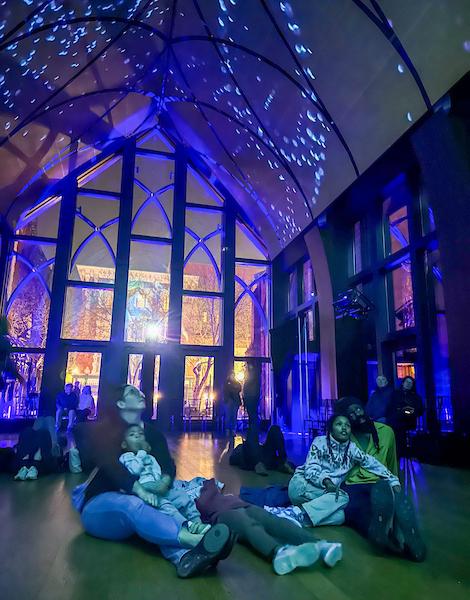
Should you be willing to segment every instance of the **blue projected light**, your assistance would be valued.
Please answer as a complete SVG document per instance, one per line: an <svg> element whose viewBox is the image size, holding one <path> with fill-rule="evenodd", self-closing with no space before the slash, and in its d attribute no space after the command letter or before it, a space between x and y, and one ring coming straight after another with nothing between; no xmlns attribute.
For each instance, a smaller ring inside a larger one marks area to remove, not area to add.
<svg viewBox="0 0 470 600"><path fill-rule="evenodd" d="M34 203L54 181L94 158L118 140L153 130L158 125L169 138L194 148L210 168L213 177L226 187L252 220L274 255L300 233L319 214L470 68L470 41L462 35L470 27L470 6L467 0L454 0L453 10L431 19L434 2L426 9L404 0L387 4L341 1L337 2L208 0L16 0L0 0L0 149L3 168L0 183L7 192L2 201L13 222L19 213L14 200L21 198L18 207Z"/></svg>

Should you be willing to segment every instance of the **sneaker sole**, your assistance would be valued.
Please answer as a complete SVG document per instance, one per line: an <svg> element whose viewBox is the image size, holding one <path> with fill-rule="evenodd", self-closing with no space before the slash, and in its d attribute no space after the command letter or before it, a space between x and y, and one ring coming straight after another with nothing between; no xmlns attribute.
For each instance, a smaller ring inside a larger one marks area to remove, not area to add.
<svg viewBox="0 0 470 600"><path fill-rule="evenodd" d="M230 531L226 525L222 524L218 524L213 526L196 547L188 551L187 555L183 556L177 568L177 575L181 578L189 578L201 574L209 568L215 566L217 563L228 555L230 551L226 552L226 556L223 556L227 544L230 539Z"/></svg>
<svg viewBox="0 0 470 600"><path fill-rule="evenodd" d="M225 546L230 537L230 531L226 525L222 524L218 524L211 527L209 531L205 534L202 541L203 547L208 553L213 554L219 553Z"/></svg>
<svg viewBox="0 0 470 600"><path fill-rule="evenodd" d="M285 554L277 559L275 558L273 562L273 567L277 575L284 575L291 572L299 567L308 567L313 565L319 558L319 552L316 543L307 543L293 547L285 551Z"/></svg>
<svg viewBox="0 0 470 600"><path fill-rule="evenodd" d="M336 544L328 550L323 558L325 565L331 568L335 566L343 557L343 550L341 544Z"/></svg>

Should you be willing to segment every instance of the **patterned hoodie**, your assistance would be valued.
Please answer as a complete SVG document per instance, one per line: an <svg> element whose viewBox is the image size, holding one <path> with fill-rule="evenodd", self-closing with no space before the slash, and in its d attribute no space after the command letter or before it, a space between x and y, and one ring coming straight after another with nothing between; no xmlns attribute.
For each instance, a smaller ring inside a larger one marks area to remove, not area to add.
<svg viewBox="0 0 470 600"><path fill-rule="evenodd" d="M341 443L337 441L331 436L329 445L327 436L319 436L314 439L304 464L296 469L294 476L301 476L316 487L323 488L323 481L327 478L331 480L334 485L339 485L344 481L351 470L358 465L380 477L389 481L391 486L399 485L399 480L381 463L376 459L362 451L353 441Z"/></svg>

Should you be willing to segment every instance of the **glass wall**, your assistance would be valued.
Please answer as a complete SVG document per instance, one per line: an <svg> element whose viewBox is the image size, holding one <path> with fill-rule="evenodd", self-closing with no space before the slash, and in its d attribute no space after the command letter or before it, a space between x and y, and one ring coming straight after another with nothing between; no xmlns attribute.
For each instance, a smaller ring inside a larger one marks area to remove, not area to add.
<svg viewBox="0 0 470 600"><path fill-rule="evenodd" d="M409 257L396 268L392 270L391 275L393 294L393 304L394 326L395 330L401 330L416 326L415 325L412 279L411 274L411 263Z"/></svg>
<svg viewBox="0 0 470 600"><path fill-rule="evenodd" d="M184 383L184 394L183 419L212 419L215 396L214 387L214 357L194 356L185 356Z"/></svg>
<svg viewBox="0 0 470 600"><path fill-rule="evenodd" d="M106 157L79 174L57 183L55 193L21 216L14 232L5 280L4 309L10 324L13 358L26 383L11 382L0 397L0 417L36 415L44 372L49 373L46 381L54 380L54 394L68 381L77 382L77 386L91 385L95 400L108 372L101 371L101 364L116 364L116 373L127 373L125 382L150 389L150 376L153 368L153 417L157 418L159 398L183 398L193 417L211 418L214 396L221 394L226 375L215 368L220 356L259 358L269 374L269 333L271 314L271 271L268 253L251 227L239 216L237 207L193 167L184 148L175 159L174 147L156 131L142 139L125 142L134 151L132 182L123 181L123 173L129 173L129 151ZM228 264L235 269L235 294L227 298L225 273ZM263 414L270 414L270 376L263 384ZM180 348L167 359L165 378L160 374L160 357L170 345ZM235 246L228 249L225 234L227 226L235 232ZM50 314L54 314L54 336L48 336ZM174 371L182 374L175 384L166 373ZM62 365L48 372L51 356ZM234 314L234 329L227 328L226 318ZM310 295L312 285L307 276L305 294ZM59 291L52 299L52 286ZM174 408L173 415L181 414L181 409ZM148 366L148 356L156 361ZM48 406L55 403L50 396ZM164 391L173 385L171 393Z"/></svg>

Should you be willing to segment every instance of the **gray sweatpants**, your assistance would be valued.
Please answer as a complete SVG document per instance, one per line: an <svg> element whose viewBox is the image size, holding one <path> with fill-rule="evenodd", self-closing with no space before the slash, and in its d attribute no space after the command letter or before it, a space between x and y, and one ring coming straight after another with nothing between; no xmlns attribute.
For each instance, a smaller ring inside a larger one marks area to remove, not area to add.
<svg viewBox="0 0 470 600"><path fill-rule="evenodd" d="M340 489L338 495L333 492L328 492L323 488L316 487L310 482L305 479L302 475L297 474L292 477L289 483L288 490L289 498L294 505L300 506L304 509L314 526L325 525L340 525L344 523L345 519L344 508L347 504L349 500L348 494Z"/></svg>

